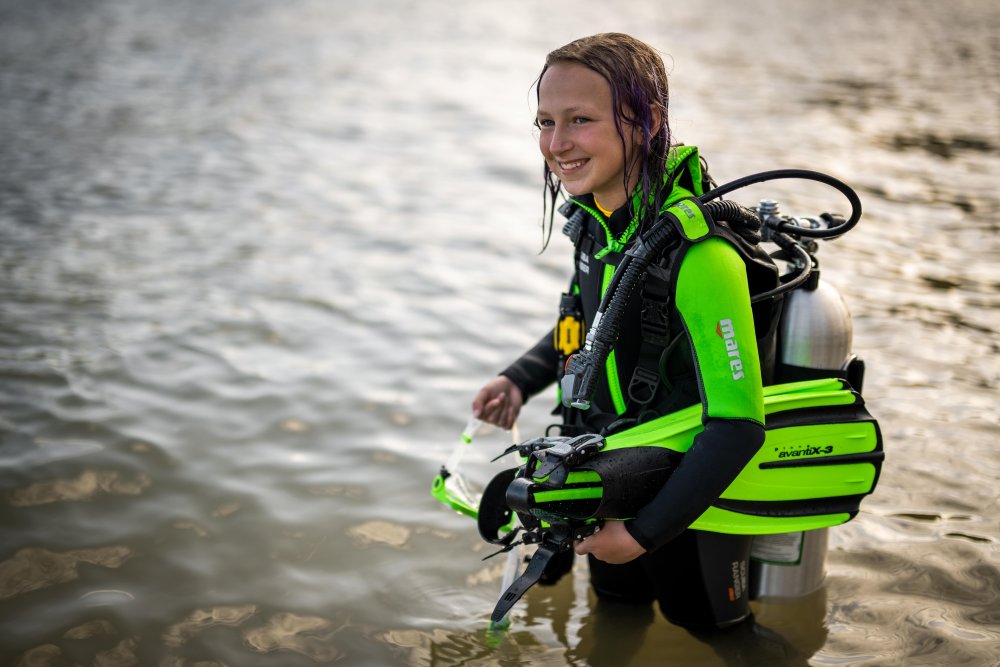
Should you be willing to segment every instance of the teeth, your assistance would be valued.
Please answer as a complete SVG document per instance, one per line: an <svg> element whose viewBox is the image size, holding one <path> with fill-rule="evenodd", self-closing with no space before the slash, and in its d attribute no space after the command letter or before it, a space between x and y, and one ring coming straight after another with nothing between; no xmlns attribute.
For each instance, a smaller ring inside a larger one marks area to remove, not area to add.
<svg viewBox="0 0 1000 667"><path fill-rule="evenodd" d="M564 163L560 163L561 168L565 170L570 170L578 167L584 164L585 160L579 160L572 162Z"/></svg>

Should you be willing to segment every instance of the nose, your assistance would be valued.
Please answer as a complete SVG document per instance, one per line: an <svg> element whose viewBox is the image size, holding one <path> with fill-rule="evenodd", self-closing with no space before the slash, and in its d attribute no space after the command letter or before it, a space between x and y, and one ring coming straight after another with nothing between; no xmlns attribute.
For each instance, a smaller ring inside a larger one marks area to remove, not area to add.
<svg viewBox="0 0 1000 667"><path fill-rule="evenodd" d="M555 155L566 152L573 145L565 128L559 124L555 124L547 133L543 133L544 140L547 140L546 147L551 154ZM547 138L544 134L548 134Z"/></svg>

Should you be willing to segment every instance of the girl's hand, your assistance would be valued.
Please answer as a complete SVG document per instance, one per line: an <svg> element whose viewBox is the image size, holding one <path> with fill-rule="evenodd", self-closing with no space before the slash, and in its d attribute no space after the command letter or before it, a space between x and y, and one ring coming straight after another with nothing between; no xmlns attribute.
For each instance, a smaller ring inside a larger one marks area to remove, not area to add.
<svg viewBox="0 0 1000 667"><path fill-rule="evenodd" d="M601 529L594 534L575 543L575 551L578 555L591 554L597 559L610 564L623 564L631 561L645 553L646 549L639 545L626 529L623 521L607 521Z"/></svg>
<svg viewBox="0 0 1000 667"><path fill-rule="evenodd" d="M472 407L473 416L486 422L497 426L505 430L510 430L516 422L523 403L523 397L520 388L505 376L501 375L494 378L481 389L473 400Z"/></svg>

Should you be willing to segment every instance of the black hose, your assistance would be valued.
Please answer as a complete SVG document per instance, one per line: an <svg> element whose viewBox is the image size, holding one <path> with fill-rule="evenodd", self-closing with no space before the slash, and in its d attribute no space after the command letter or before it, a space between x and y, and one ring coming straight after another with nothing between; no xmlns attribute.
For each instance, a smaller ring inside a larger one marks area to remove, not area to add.
<svg viewBox="0 0 1000 667"><path fill-rule="evenodd" d="M612 300L616 298L620 285L625 279L634 260L641 260L643 272L653 257L657 256L675 237L675 230L669 220L660 219L646 232L637 237L632 248L625 254L613 276L598 307L598 312L602 313L606 312ZM729 200L705 203L706 212L714 220L724 220L730 222L738 222L756 234L758 243L761 220L756 212ZM630 280L637 280L641 273L637 276L633 274ZM635 285L627 287L629 294ZM746 239L753 243L753 238Z"/></svg>
<svg viewBox="0 0 1000 667"><path fill-rule="evenodd" d="M859 223L862 211L860 199L855 191L843 182L831 176L815 171L799 169L783 169L762 172L737 179L716 188L702 195L699 199L704 203L709 202L733 191L757 183L774 180L789 179L812 180L828 185L842 193L849 200L852 210L850 218L844 223L833 228L823 229L808 229L782 222L776 226L776 230L795 236L815 238L829 238L842 235Z"/></svg>
<svg viewBox="0 0 1000 667"><path fill-rule="evenodd" d="M599 377L597 370L604 364L612 347L619 336L624 314L633 292L643 276L651 260L659 255L678 235L671 218L667 217L659 219L649 230L638 237L633 248L623 257L601 301L585 347L567 361L566 376L571 378L570 383L563 386L563 401L566 405L584 408L588 407ZM759 220L755 213L731 202L724 201L705 204L706 214L713 219L722 219L725 214L742 216L749 215Z"/></svg>
<svg viewBox="0 0 1000 667"><path fill-rule="evenodd" d="M761 231L762 221L758 213L753 210L729 200L719 200L705 204L706 209L710 211L713 219L717 221L725 221L729 223L732 231L753 245L759 244L762 239Z"/></svg>
<svg viewBox="0 0 1000 667"><path fill-rule="evenodd" d="M640 237L634 254L628 254L621 262L626 265L619 268L607 290L598 311L603 313L602 320L607 319L608 334L601 336L601 342L607 344L608 348L617 340L622 318L632 293L644 274L652 258L656 257L676 236L676 230L667 222L659 222L648 232ZM598 330L597 334L604 333Z"/></svg>
<svg viewBox="0 0 1000 667"><path fill-rule="evenodd" d="M751 297L751 303L757 303L790 291L805 283L811 274L813 266L813 259L806 250L786 234L779 232L772 233L772 239L779 247L796 256L798 263L802 267L798 274L792 279L771 290Z"/></svg>

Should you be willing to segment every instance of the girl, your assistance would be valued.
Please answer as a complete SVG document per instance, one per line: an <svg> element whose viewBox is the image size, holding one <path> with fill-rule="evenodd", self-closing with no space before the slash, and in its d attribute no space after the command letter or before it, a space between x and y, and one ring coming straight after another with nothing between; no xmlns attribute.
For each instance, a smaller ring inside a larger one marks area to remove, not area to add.
<svg viewBox="0 0 1000 667"><path fill-rule="evenodd" d="M764 440L761 361L749 295L775 285L778 271L759 248L714 237L690 246L682 255L666 253L645 280L642 298L634 298L589 410L565 409L563 433L611 433L701 401L705 427L657 497L630 521L609 521L601 531L576 544L575 553L589 556L591 582L600 599L647 603L656 600L667 620L692 629L725 628L749 618L746 581L749 538L687 529L721 494L758 449ZM537 83L537 125L545 169L549 231L558 194L570 195L560 212L579 223L567 227L576 247L574 275L570 291L563 296L557 328L480 390L473 402L474 415L509 430L525 401L557 380L580 332L572 330L578 320L588 329L618 261L642 231L654 223L660 211L683 199L701 195L709 182L695 147L674 145L669 128L667 78L661 57L650 46L625 34L606 33L580 39L550 53ZM764 331L762 349L768 352L774 339ZM738 370L733 363L732 349L738 349ZM551 570L549 582L560 574Z"/></svg>

